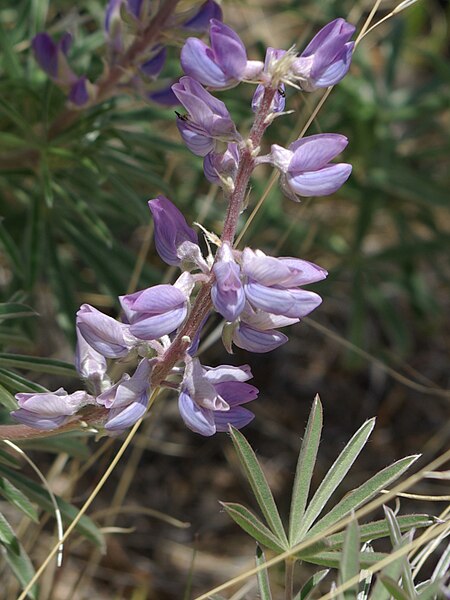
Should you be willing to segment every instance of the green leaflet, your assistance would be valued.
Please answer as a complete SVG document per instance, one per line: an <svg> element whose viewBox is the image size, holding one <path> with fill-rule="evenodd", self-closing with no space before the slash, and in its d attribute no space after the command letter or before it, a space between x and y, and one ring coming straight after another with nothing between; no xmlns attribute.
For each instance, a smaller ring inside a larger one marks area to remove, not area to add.
<svg viewBox="0 0 450 600"><path fill-rule="evenodd" d="M230 432L234 446L239 458L241 464L252 489L259 506L270 528L285 549L289 546L282 522L271 491L263 472L253 451L250 445L242 434L236 429L231 427Z"/></svg>

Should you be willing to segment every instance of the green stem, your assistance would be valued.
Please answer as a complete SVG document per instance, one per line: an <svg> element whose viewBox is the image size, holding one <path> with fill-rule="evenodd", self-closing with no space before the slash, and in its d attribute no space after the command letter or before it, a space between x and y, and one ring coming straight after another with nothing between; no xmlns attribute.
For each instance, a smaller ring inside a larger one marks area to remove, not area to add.
<svg viewBox="0 0 450 600"><path fill-rule="evenodd" d="M295 560L291 556L285 560L285 600L293 600L293 588L294 580Z"/></svg>

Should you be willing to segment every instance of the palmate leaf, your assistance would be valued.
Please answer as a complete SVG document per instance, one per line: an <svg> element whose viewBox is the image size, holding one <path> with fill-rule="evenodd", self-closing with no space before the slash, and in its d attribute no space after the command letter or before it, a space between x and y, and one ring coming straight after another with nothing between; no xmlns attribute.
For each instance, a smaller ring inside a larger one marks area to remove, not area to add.
<svg viewBox="0 0 450 600"><path fill-rule="evenodd" d="M414 455L402 459L387 467L375 475L356 489L347 494L327 515L320 520L308 531L308 535L315 535L323 531L349 514L370 500L391 483L399 477L418 459L420 455Z"/></svg>
<svg viewBox="0 0 450 600"><path fill-rule="evenodd" d="M284 549L281 542L252 512L242 505L235 503L220 503L232 519L245 531L258 542L264 546L271 549L277 553L281 553Z"/></svg>
<svg viewBox="0 0 450 600"><path fill-rule="evenodd" d="M311 596L311 594L315 591L317 587L320 583L326 576L329 572L329 569L325 569L320 571L319 571L312 576L310 578L304 585L300 591L295 595L294 600L308 600Z"/></svg>
<svg viewBox="0 0 450 600"><path fill-rule="evenodd" d="M375 419L370 419L356 432L329 470L310 502L304 516L297 535L297 539L302 539L320 513L327 502L335 490L342 481L365 445L369 436L373 429L375 423Z"/></svg>
<svg viewBox="0 0 450 600"><path fill-rule="evenodd" d="M272 597L268 575L268 572L266 568L264 568L257 573L258 586L259 596L260 600L272 600ZM266 559L264 553L258 544L257 546L256 553L256 565L259 566L265 563Z"/></svg>
<svg viewBox="0 0 450 600"><path fill-rule="evenodd" d="M14 471L3 465L0 465L0 473L4 475L10 480L33 502L37 504L48 513L53 514L54 508L47 491L38 484L21 474ZM103 535L91 519L83 514L76 527L76 531L102 549L104 546L104 542ZM77 515L79 511L76 507L59 497L55 495L58 506L63 520L66 524L70 524Z"/></svg>
<svg viewBox="0 0 450 600"><path fill-rule="evenodd" d="M269 486L264 474L259 464L255 454L246 439L237 429L230 427L230 432L233 443L239 459L260 508L270 528L280 542L283 548L287 549L289 545L279 513Z"/></svg>
<svg viewBox="0 0 450 600"><path fill-rule="evenodd" d="M289 537L290 545L293 546L300 541L299 534L306 505L320 441L323 419L323 410L319 397L316 396L312 407L307 425L298 460L292 493L289 527Z"/></svg>

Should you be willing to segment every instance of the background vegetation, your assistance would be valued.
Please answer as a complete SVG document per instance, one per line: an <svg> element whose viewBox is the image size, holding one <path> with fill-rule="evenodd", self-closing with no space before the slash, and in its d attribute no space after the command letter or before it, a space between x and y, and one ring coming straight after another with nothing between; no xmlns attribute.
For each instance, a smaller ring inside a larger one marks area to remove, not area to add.
<svg viewBox="0 0 450 600"><path fill-rule="evenodd" d="M367 417L378 416L374 438L345 485L350 489L381 468L407 454L422 452L421 467L448 448L448 372L449 338L448 304L450 221L448 206L449 162L449 127L448 4L431 0L419 2L373 31L358 47L350 75L332 92L308 132L335 131L350 137L345 159L355 167L350 181L333 197L315 199L296 205L283 197L276 184L268 189L269 171L261 168L252 182L252 205L265 198L241 242L287 256L300 256L328 268L331 276L316 288L325 299L321 309L295 329L289 344L269 355L251 356L238 351L235 364L250 362L261 394L254 422L245 432L259 456L283 514L287 515L290 488L300 441L314 395L320 391L325 417L323 439L313 483L317 487L346 440ZM179 139L172 110L159 108L128 92L81 113L68 126L61 120L66 98L38 67L30 51L30 39L41 30L57 35L68 29L75 35L71 61L76 71L94 77L100 72L104 40L102 25L103 1L6 0L0 9L0 286L0 396L2 421L8 423L14 393L40 387L76 389L79 385L70 366L74 347L74 312L85 301L115 316L117 295L170 279L152 245L147 200L163 192L184 211L189 221L199 221L209 230L220 231L224 208L216 188L203 179L201 160L189 153ZM39 598L173 598L192 597L253 564L254 544L220 508L217 499L252 504L227 435L204 440L183 429L173 397L168 396L146 422L88 514L104 533L105 555L91 541L99 541L98 529L88 520L66 544L63 568L50 567L42 579ZM225 21L236 28L246 42L251 58L263 58L265 46L301 48L324 23L340 15L361 26L373 3L334 1L224 2ZM99 441L71 436L19 444L42 468L53 490L69 503L79 507L95 486L121 442L115 438ZM37 479L29 465L17 471L6 448L0 448L2 479L25 491L33 503L27 516L5 502L4 511L22 545L19 578L28 559L38 567L55 541L53 520L35 510L50 510L47 496L19 478ZM302 97L289 89L287 104L296 112L275 122L265 142L285 143L300 135L322 93ZM222 94L241 130L249 125L251 88L242 86ZM5 599L14 598L20 587L11 573L12 554L4 563ZM204 363L215 365L229 360L219 344L206 344ZM409 511L439 514L441 507L422 500L401 499ZM443 495L443 485L426 479L412 490L420 495ZM172 46L164 77L177 77L180 41ZM380 4L376 21L396 5L388 0ZM63 517L69 522L72 509L68 503ZM167 513L191 526L168 520ZM274 586L281 579L274 569ZM9 498L3 482L0 493Z"/></svg>

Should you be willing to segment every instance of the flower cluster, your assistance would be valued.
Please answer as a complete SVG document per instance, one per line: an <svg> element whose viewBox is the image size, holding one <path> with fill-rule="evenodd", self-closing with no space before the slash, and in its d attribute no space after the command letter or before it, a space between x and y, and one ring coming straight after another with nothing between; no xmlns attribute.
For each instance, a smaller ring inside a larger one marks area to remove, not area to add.
<svg viewBox="0 0 450 600"><path fill-rule="evenodd" d="M185 74L171 90L188 114L177 114L177 126L188 149L203 159L206 179L223 187L228 204L222 237L205 232L209 255L203 256L198 236L172 201L160 195L148 203L154 222L156 249L163 261L182 270L174 284L160 284L119 297L122 319L117 320L84 303L77 313L77 369L90 391L69 393L61 389L53 393L17 395L19 409L12 414L17 420L40 429L52 429L70 421L78 411L96 410L97 424L112 432L122 431L139 420L147 411L151 392L164 386L178 391L180 415L189 429L206 436L249 423L254 415L242 405L256 399L259 390L246 382L252 377L249 366L203 366L197 356L202 328L213 310L223 318L222 340L229 354L234 345L249 352L266 353L284 344L288 337L278 329L293 325L320 305L322 297L305 287L325 279L327 271L314 263L294 257L274 257L248 247L238 250L233 243L250 176L258 164L267 163L280 171L281 190L295 202L301 196L321 196L333 193L347 180L351 171L350 164L330 162L345 149L348 140L342 135L325 133L298 139L287 148L274 144L268 154L259 156L263 134L275 116L282 116L285 106L285 83L307 91L335 84L348 70L353 49L353 27L340 18L323 28L301 54L269 47L264 63L248 60L246 49L238 35L214 16L210 20L210 46L195 38L187 39L180 57ZM221 90L244 82L257 84L253 99L254 122L248 138L240 134L225 104L206 89ZM138 25L148 7L145 0L109 0L106 22L113 57L124 51L122 13L124 5ZM64 58L68 49L62 41L57 47L51 74L57 81L73 85L73 77ZM142 69L156 74L164 60L164 49L158 47ZM205 9L214 11L213 3L209 2L185 26L196 30L205 25ZM214 255L210 246L218 247Z"/></svg>
<svg viewBox="0 0 450 600"><path fill-rule="evenodd" d="M175 30L178 36L193 33L201 34L207 30L211 19L219 22L223 15L220 6L213 0L207 0L199 6L187 12L166 15L162 28L159 22L159 14L150 0L109 0L105 10L104 25L107 59L104 74L95 82L90 82L86 75L77 76L69 65L68 56L72 41L70 33L66 32L56 43L49 34L43 32L36 35L32 42L32 48L37 62L58 87L62 88L73 108L83 108L103 98L103 93L112 70L116 68L120 74L120 88L133 90L145 98L164 105L176 106L177 102L170 88L173 81L166 80L159 85L155 83L164 68L167 57L167 36L164 31ZM154 21L159 25L152 28Z"/></svg>

